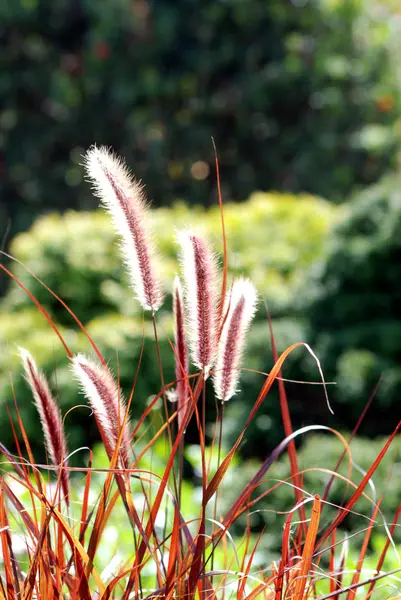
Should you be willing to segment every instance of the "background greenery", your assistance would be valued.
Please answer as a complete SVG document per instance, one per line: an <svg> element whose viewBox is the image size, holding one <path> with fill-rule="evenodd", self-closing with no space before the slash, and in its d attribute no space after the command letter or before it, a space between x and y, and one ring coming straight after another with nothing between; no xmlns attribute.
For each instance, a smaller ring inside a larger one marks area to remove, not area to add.
<svg viewBox="0 0 401 600"><path fill-rule="evenodd" d="M401 131L400 111L399 36L398 3L394 0L219 0L123 0L99 2L92 0L25 0L1 3L0 104L0 237L10 224L12 233L27 227L38 213L51 209L94 208L96 203L82 184L81 154L93 142L112 145L147 183L150 197L159 205L169 205L177 199L211 204L215 187L211 136L215 137L219 152L225 197L243 200L257 188L309 192L340 202L357 187L377 180L389 167L396 165Z"/></svg>

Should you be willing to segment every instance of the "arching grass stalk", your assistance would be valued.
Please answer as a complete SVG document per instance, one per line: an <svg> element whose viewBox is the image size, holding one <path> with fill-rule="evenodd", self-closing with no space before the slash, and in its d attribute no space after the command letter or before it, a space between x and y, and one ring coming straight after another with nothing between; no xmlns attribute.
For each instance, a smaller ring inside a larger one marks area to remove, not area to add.
<svg viewBox="0 0 401 600"><path fill-rule="evenodd" d="M165 389L165 384L159 343L155 312L152 312L152 319L155 342L156 352L159 371L160 377L160 381L163 392L162 394L164 411L167 427L168 439L170 452L172 451L173 445L173 439L168 407L167 396ZM178 485L175 466L173 464L172 474L175 496L178 500L179 496L179 489ZM168 516L168 504L166 504L165 511L165 527L167 526Z"/></svg>

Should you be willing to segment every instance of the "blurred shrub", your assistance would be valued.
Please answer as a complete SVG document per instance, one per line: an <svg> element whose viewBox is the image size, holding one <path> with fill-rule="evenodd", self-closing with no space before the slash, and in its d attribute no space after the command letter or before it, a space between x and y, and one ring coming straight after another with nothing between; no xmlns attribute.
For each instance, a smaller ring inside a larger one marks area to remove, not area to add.
<svg viewBox="0 0 401 600"><path fill-rule="evenodd" d="M142 335L145 343L133 404L134 415L139 413L148 397L158 392L160 387L151 323L145 322L126 280L111 222L103 213L69 213L64 216L52 215L39 219L29 231L16 237L12 245L12 253L24 263L73 309L120 378L125 391L129 391L134 380L141 352ZM317 197L255 193L247 203L226 204L225 215L229 253L230 274L247 274L253 279L273 316L279 351L302 338L302 324L293 317L293 302L310 266L323 251L327 232L339 210ZM3 403L11 400L10 373L13 373L16 395L32 439L40 439L38 422L21 375L16 346L27 347L46 371L53 374L53 382L64 410L82 402L68 367L65 352L48 325L27 296L16 284L12 284L1 304L0 323L0 398ZM173 209L157 209L152 212L152 223L160 248L160 272L165 281L165 288L170 291L177 264L174 228L192 224L206 231L219 251L221 247L221 232L220 214L217 207L207 210L199 208L191 209L179 204ZM61 327L71 351L90 351L89 343L65 310L19 263L13 263L14 273L44 306ZM265 310L261 302L259 318L252 331L246 362L247 367L264 371L269 370L272 363L271 350ZM253 450L263 451L282 437L279 410L270 397L265 406L269 417L260 421L259 432L264 441L262 450L255 437ZM170 298L158 313L158 325L166 381L173 381L173 355L167 339L171 332ZM243 393L231 402L227 414L227 428L230 422L230 409L240 406L248 413L263 382L263 376L244 371L242 381ZM72 448L89 442L88 411L76 408L67 418L67 427L71 430ZM0 424L3 443L11 442L6 413L0 410ZM238 421L234 426L238 434Z"/></svg>
<svg viewBox="0 0 401 600"><path fill-rule="evenodd" d="M340 544L345 536L361 532L350 540L350 548L360 549L361 541L373 510L380 497L384 495L380 513L375 520L373 540L376 535L386 536L386 525L390 526L400 503L398 475L401 469L401 440L396 438L352 510L346 517L341 527L341 534L336 538ZM241 531L241 527L246 525L249 518L253 531L259 531L264 527L268 535L262 541L262 548L269 552L280 552L282 541L282 529L289 512L293 509L296 503L288 456L285 451L269 468L261 484L255 492L254 497L267 490L272 490L257 506L257 510L244 514L239 523L233 526L231 532L235 535ZM332 433L328 431L319 433L311 432L304 434L302 447L298 451L298 464L303 477L304 498L313 498L316 493L322 497L345 447L342 441ZM323 507L320 524L321 528L327 526L337 514L336 507L344 505L380 452L387 440L386 438L369 439L362 437L355 437L349 446L350 455L346 455L338 471L339 477L334 476L327 502ZM223 488L219 500L222 512L228 510L238 495L238 490L234 482L240 480L243 488L261 466L255 459L236 460L223 481ZM201 472L199 450L189 448L185 454L197 472ZM397 527L393 537L398 544L401 540L401 533ZM298 520L300 513L296 512L292 518L293 522ZM311 503L305 505L306 512L310 515Z"/></svg>
<svg viewBox="0 0 401 600"><path fill-rule="evenodd" d="M401 392L401 294L400 290L401 272L401 178L398 173L385 178L377 184L367 189L350 201L340 223L334 230L330 247L326 259L315 265L312 276L308 278L304 294L300 297L310 323L309 339L321 360L326 377L337 381L336 389L331 392L336 401L337 422L355 423L380 377L382 381L375 397L374 404L364 422L364 431L370 434L387 433L393 429L399 417L398 405ZM304 372L309 373L310 360L302 365Z"/></svg>
<svg viewBox="0 0 401 600"><path fill-rule="evenodd" d="M1 194L0 221L6 230L8 216L14 232L26 228L35 214L46 209L89 208L96 204L80 183L83 174L79 166L83 150L94 142L110 144L126 157L140 177L149 184L150 196L159 204L169 204L176 198L208 203L215 183L210 137L215 136L219 152L226 198L244 199L255 189L283 189L308 192L339 200L355 186L376 180L396 159L400 130L397 4L380 0L338 2L334 0L248 0L179 0L99 2L92 0L28 0L0 5L1 36L0 71L0 146Z"/></svg>

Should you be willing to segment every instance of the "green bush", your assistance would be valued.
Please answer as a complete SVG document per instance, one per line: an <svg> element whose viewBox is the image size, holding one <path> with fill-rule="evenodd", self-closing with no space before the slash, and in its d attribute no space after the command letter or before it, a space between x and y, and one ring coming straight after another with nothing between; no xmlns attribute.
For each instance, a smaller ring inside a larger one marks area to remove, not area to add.
<svg viewBox="0 0 401 600"><path fill-rule="evenodd" d="M128 391L133 383L140 355L143 335L145 339L140 380L136 389L133 405L134 414L138 414L147 399L160 390L158 367L154 359L152 323L145 322L127 282L109 216L102 213L69 213L64 216L52 215L42 218L26 233L18 235L12 244L12 253L24 263L73 309L121 379L124 390ZM273 317L279 350L284 350L289 344L302 339L302 323L293 316L292 304L311 264L323 251L328 230L339 210L319 198L257 193L246 203L225 205L225 217L228 241L230 274L248 274L264 298ZM0 397L3 404L11 400L10 373L13 373L15 389L31 439L38 439L39 425L30 402L26 403L26 387L21 377L16 345L23 343L47 373L53 373L53 382L64 410L80 403L80 398L69 374L65 351L45 320L22 289L13 283L1 304L0 323ZM173 209L155 209L150 217L160 249L160 271L169 291L177 266L174 228L192 223L207 231L217 250L221 251L221 226L219 209L190 209L180 203ZM90 351L90 345L66 310L18 263L13 264L14 273L41 303L60 326L71 351ZM247 367L264 371L271 369L272 357L265 308L261 302L259 317L252 331L246 362ZM168 297L165 305L158 313L159 334L166 381L174 380L173 355L167 339L171 331L170 301ZM243 395L230 404L227 417L229 423L231 407L234 411L238 405L249 411L263 382L263 376L244 371L242 382ZM70 413L67 419L75 447L86 443L87 412L80 408ZM266 405L266 412L271 415L268 430L270 439L266 449L281 438L279 409L271 399ZM11 432L7 435L7 414L0 411L0 425L4 430L3 443L10 443ZM266 439L266 420L261 419L259 432ZM253 449L261 450L256 437Z"/></svg>
<svg viewBox="0 0 401 600"><path fill-rule="evenodd" d="M401 440L396 438L366 488L365 491L343 523L341 534L337 539L360 532L354 538L350 537L350 549L360 548L365 529L369 524L369 518L373 511L374 507L385 490L380 513L375 520L373 540L377 536L386 536L386 525L390 526L399 505L399 481L397 475L401 466ZM252 513L251 524L254 531L259 531L264 527L268 535L262 540L262 547L270 554L281 550L282 530L287 514L296 505L290 466L287 454L285 451L282 456L272 464L261 484L255 492L254 497L282 482L258 504L259 509ZM303 474L303 498L310 498L317 494L323 497L325 490L345 446L332 432L310 432L304 435L302 446L298 451L298 465ZM346 455L338 471L339 477L334 476L328 503L323 506L320 526L323 530L336 515L338 506L343 506L356 488L348 482L358 485L369 468L375 460L386 442L387 438L370 439L362 437L355 437L349 447L351 458L351 472L349 468L349 456ZM236 486L232 484L237 478L244 482L250 480L261 466L254 458L236 461L228 479L224 482L221 497L221 505L227 511L236 498ZM200 473L200 460L199 451L190 447L187 451L187 458ZM236 527L244 526L249 518L247 513L233 529L233 534L237 533ZM401 532L396 528L393 538L397 543L401 543ZM293 517L293 523L298 520L298 512ZM306 510L310 510L310 505L306 505Z"/></svg>
<svg viewBox="0 0 401 600"><path fill-rule="evenodd" d="M375 397L373 408L368 413L364 422L365 432L370 434L387 433L394 428L395 411L401 392L400 340L401 330L400 292L401 270L401 176L397 174L387 177L351 200L340 223L333 232L331 246L325 260L315 267L313 276L308 279L303 296L303 308L309 316L310 326L309 338L321 360L327 378L337 380L337 385L332 394L336 401L337 422L346 423L350 426L355 423L380 377L382 381ZM304 372L308 373L308 364L303 364Z"/></svg>
<svg viewBox="0 0 401 600"><path fill-rule="evenodd" d="M137 174L149 183L150 196L159 204L170 204L172 197L208 203L215 184L211 135L217 139L226 198L244 199L255 189L302 190L332 199L341 199L357 186L376 180L395 161L399 140L400 104L396 62L398 54L397 4L377 0L340 2L333 0L285 1L243 0L161 0L152 3L123 0L116 2L29 0L1 4L0 11L3 35L0 63L0 143L2 163L0 222L6 230L9 216L13 232L26 228L40 210L95 207L94 201L80 184L82 176L80 166L82 151L94 142L110 144L134 166Z"/></svg>

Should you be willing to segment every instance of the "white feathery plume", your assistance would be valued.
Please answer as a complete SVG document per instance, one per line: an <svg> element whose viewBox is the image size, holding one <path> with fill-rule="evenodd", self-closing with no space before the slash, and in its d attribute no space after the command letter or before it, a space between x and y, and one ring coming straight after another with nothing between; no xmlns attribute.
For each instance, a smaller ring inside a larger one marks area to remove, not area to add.
<svg viewBox="0 0 401 600"><path fill-rule="evenodd" d="M215 256L206 240L188 230L177 233L177 240L181 247L180 258L182 264L185 293L187 328L192 361L198 369L202 369L206 378L214 362L217 348L218 316L217 267Z"/></svg>
<svg viewBox="0 0 401 600"><path fill-rule="evenodd" d="M97 421L107 454L111 458L115 450L126 415L127 407L121 392L108 368L103 365L99 365L81 353L72 358L72 368L75 376L81 385L84 394L89 402ZM123 468L128 468L130 461L130 435L128 419L126 419L121 439L120 452L120 457Z"/></svg>
<svg viewBox="0 0 401 600"><path fill-rule="evenodd" d="M46 448L52 463L56 466L66 466L67 446L62 418L60 410L51 392L46 378L44 374L37 366L31 354L23 348L19 348L20 355L23 365L26 379L33 395L35 405L38 411L44 435ZM67 469L63 469L61 475L60 481L64 497L68 506L69 502L69 478Z"/></svg>
<svg viewBox="0 0 401 600"><path fill-rule="evenodd" d="M229 400L237 391L237 386L240 375L240 364L244 349L246 334L256 311L257 303L257 293L255 287L249 279L240 278L234 282L232 289L227 292L223 314L224 322L218 347L217 357L213 379L215 391L217 398L223 401Z"/></svg>
<svg viewBox="0 0 401 600"><path fill-rule="evenodd" d="M163 301L163 295L161 286L154 269L155 247L148 228L146 199L143 185L136 180L130 172L124 161L107 148L92 146L86 153L84 165L88 175L93 184L94 191L102 204L112 217L116 229L121 239L121 245L130 277L132 287L140 303L144 310L157 311Z"/></svg>

